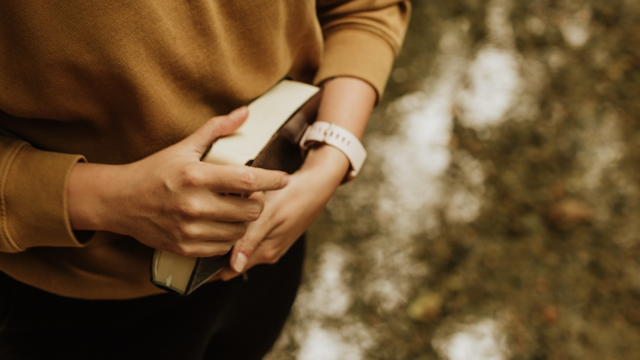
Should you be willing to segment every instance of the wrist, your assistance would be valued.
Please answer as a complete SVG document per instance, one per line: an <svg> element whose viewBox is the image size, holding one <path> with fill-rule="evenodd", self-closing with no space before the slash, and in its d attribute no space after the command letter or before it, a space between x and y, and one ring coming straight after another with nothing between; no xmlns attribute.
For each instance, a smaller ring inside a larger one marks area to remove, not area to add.
<svg viewBox="0 0 640 360"><path fill-rule="evenodd" d="M350 164L349 160L343 152L336 148L326 144L319 144L309 149L304 163L300 170L301 173L310 173L313 178L317 178L336 183L336 187L340 185L345 176L350 169Z"/></svg>
<svg viewBox="0 0 640 360"><path fill-rule="evenodd" d="M119 166L98 164L78 163L73 168L70 175L67 191L67 199L69 218L73 230L112 230L109 225L109 218L106 203L107 194L112 192L111 185L115 183L115 173Z"/></svg>
<svg viewBox="0 0 640 360"><path fill-rule="evenodd" d="M349 181L356 177L362 166L366 158L367 154L359 139L346 129L332 123L321 121L317 121L309 126L303 135L299 145L305 150L314 144L323 143L334 147L342 152L348 160L350 165L350 170L343 182Z"/></svg>

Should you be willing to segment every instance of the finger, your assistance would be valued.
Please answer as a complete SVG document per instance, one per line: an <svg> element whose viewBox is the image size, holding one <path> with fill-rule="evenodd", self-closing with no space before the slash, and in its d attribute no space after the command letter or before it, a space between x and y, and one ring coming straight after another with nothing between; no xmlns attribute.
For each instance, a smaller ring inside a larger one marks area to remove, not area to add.
<svg viewBox="0 0 640 360"><path fill-rule="evenodd" d="M219 165L202 163L202 168L203 172L202 177L206 182L206 186L218 193L235 193L242 194L261 191L269 191L282 189L288 184L289 178L288 174L280 171L268 170L241 165Z"/></svg>
<svg viewBox="0 0 640 360"><path fill-rule="evenodd" d="M259 219L264 207L264 192L256 192L246 198L234 196L215 194L214 195L217 199L215 210L210 214L209 218L215 221L226 222L255 221Z"/></svg>
<svg viewBox="0 0 640 360"><path fill-rule="evenodd" d="M223 255L229 252L232 248L235 245L236 241L203 241L179 246L179 249L170 249L169 251L173 252L179 255L190 257L207 257L219 255Z"/></svg>
<svg viewBox="0 0 640 360"><path fill-rule="evenodd" d="M225 267L220 271L218 275L221 280L226 281L230 280L240 275L241 274L237 272L229 267Z"/></svg>
<svg viewBox="0 0 640 360"><path fill-rule="evenodd" d="M256 247L261 243L266 236L269 230L268 224L268 220L259 219L259 220L249 225L247 231L243 237L238 240L232 251L230 262L230 267L238 273L242 273L247 268L247 264Z"/></svg>
<svg viewBox="0 0 640 360"><path fill-rule="evenodd" d="M282 247L282 243L277 244L272 241L263 241L256 247L248 261L247 265L245 267L245 271L257 265L262 264L273 264L277 263L280 259L288 250L292 244Z"/></svg>
<svg viewBox="0 0 640 360"><path fill-rule="evenodd" d="M241 126L249 115L248 107L244 106L233 111L227 115L214 117L210 119L196 131L181 142L181 144L191 147L201 156L206 152L214 141L219 137L231 134Z"/></svg>
<svg viewBox="0 0 640 360"><path fill-rule="evenodd" d="M200 219L196 221L183 221L178 230L178 236L181 245L188 245L200 242L222 242L235 241L241 238L246 234L247 228L247 222L213 222Z"/></svg>
<svg viewBox="0 0 640 360"><path fill-rule="evenodd" d="M200 222L200 221L237 223L254 221L259 218L264 208L264 192L255 192L249 197L243 197L212 193L205 193L184 202L184 204L178 204L177 208L180 218L183 222ZM188 223L182 223L181 225L188 225Z"/></svg>

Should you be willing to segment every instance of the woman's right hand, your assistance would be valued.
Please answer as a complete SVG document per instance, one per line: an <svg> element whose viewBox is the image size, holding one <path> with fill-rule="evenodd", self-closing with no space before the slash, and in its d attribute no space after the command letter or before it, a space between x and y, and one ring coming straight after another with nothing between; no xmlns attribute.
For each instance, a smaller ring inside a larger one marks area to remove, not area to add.
<svg viewBox="0 0 640 360"><path fill-rule="evenodd" d="M245 234L248 223L257 220L263 210L264 200L263 191L278 190L286 186L289 176L282 172L259 169L241 165L215 165L201 162L200 159L216 138L233 133L248 117L248 108L242 107L225 116L214 117L191 135L180 142L134 163L123 165L108 165L79 163L72 169L68 186L68 209L71 226L75 230L103 230L131 236L142 243L154 248L167 250L185 256L200 257L224 254ZM248 195L244 197L224 195L230 193Z"/></svg>

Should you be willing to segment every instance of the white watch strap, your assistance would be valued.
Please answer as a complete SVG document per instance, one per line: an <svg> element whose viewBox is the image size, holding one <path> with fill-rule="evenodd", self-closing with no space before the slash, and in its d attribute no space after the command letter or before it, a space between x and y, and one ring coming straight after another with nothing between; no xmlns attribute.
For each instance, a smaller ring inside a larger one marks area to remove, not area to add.
<svg viewBox="0 0 640 360"><path fill-rule="evenodd" d="M341 127L331 123L321 121L317 121L308 127L301 139L300 144L301 148L305 150L309 148L308 143L325 143L334 147L342 151L350 161L351 169L344 180L348 181L356 177L362 166L365 160L367 155L366 151L357 137L347 130Z"/></svg>

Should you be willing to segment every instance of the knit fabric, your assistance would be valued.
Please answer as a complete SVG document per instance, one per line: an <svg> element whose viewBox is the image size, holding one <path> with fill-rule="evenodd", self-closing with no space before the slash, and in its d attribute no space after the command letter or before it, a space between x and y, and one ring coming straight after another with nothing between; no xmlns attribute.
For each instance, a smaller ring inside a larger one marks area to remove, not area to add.
<svg viewBox="0 0 640 360"><path fill-rule="evenodd" d="M120 299L140 297L161 292L149 282L149 263L152 250L129 237L107 232L97 232L90 237L70 229L65 192L71 168L79 161L107 164L122 164L137 161L185 138L212 116L220 115L249 102L285 77L316 84L337 76L353 76L370 83L381 96L394 59L404 37L410 9L408 0L252 0L238 1L204 0L180 1L171 0L63 1L20 0L0 2L0 270L22 282L59 295L89 299Z"/></svg>

